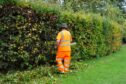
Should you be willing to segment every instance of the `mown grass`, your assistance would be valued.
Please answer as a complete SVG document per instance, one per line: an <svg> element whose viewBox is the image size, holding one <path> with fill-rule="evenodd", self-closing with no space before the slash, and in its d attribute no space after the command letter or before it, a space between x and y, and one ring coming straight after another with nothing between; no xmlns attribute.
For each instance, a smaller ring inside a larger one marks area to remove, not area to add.
<svg viewBox="0 0 126 84"><path fill-rule="evenodd" d="M55 66L49 66L41 67L41 66L36 68L32 70L22 71L10 72L6 74L0 74L0 84L35 84L126 84L126 65L125 67L126 61L126 52L125 54L126 49L126 45L124 45L119 52L115 53L112 54L112 55L104 57L98 59L94 59L86 61L78 62L72 62L71 68L73 71L73 72L65 74L57 74Z"/></svg>
<svg viewBox="0 0 126 84"><path fill-rule="evenodd" d="M103 57L99 59L95 59L90 61L85 62L83 62L88 64L88 67L73 75L68 75L70 76L61 78L62 82L62 84L126 84L126 52L125 54L126 50L126 45L122 47L120 51L109 56Z"/></svg>

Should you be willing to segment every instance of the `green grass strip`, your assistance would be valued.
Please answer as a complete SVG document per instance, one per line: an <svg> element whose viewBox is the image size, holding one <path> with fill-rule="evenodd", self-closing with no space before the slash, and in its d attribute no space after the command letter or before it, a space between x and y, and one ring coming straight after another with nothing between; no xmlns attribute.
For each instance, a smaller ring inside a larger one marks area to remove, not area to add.
<svg viewBox="0 0 126 84"><path fill-rule="evenodd" d="M62 84L126 84L126 45L124 45L119 52L113 54L109 56L103 57L99 59L96 59L89 61L83 63L87 63L88 67L85 69L81 70L81 71L76 73L73 75L68 75L67 77L61 78L62 80Z"/></svg>

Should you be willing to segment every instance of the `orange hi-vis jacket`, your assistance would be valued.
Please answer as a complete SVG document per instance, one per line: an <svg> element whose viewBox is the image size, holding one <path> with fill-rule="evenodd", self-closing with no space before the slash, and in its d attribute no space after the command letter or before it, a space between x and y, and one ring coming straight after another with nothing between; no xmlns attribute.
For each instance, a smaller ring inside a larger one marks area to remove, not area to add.
<svg viewBox="0 0 126 84"><path fill-rule="evenodd" d="M58 51L71 51L70 42L71 44L72 38L70 32L66 30L61 30L63 31L59 32L56 39L59 40L60 40L58 47Z"/></svg>

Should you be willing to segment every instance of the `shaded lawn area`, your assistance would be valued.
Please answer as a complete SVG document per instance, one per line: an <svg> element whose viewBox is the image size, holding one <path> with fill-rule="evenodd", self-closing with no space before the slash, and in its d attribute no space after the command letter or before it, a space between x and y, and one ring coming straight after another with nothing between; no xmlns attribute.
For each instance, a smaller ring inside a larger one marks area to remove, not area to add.
<svg viewBox="0 0 126 84"><path fill-rule="evenodd" d="M126 45L125 45L123 46L122 46L121 50L117 52L112 54L109 56L102 57L98 59L94 59L86 61L78 62L72 62L72 64L71 66L76 69L73 69L73 72L65 74L56 74L54 68L45 67L44 70L42 66L36 68L32 70L24 71L20 72L20 71L15 72L4 75L1 74L0 77L0 84L2 83L3 84L126 84ZM45 74L45 76L41 75L43 74L43 70ZM51 72L49 72L49 70L54 70Z"/></svg>

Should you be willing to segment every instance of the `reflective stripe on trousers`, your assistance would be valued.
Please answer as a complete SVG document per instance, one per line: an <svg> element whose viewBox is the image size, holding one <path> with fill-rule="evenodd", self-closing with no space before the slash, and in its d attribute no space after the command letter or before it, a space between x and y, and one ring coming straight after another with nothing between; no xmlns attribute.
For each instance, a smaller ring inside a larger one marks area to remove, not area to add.
<svg viewBox="0 0 126 84"><path fill-rule="evenodd" d="M66 58L68 59L64 59L64 71L67 72L69 71L70 61L70 59Z"/></svg>
<svg viewBox="0 0 126 84"><path fill-rule="evenodd" d="M62 61L64 59L60 58L56 58L58 70L61 72L64 72L64 67Z"/></svg>

